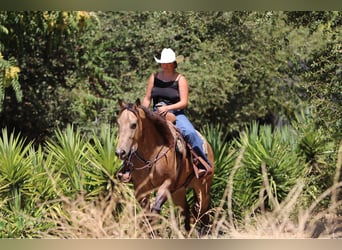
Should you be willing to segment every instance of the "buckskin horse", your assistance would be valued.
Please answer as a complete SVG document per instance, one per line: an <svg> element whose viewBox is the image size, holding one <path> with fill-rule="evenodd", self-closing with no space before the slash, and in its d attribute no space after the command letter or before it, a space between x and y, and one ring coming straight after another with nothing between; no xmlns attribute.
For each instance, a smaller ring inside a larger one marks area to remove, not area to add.
<svg viewBox="0 0 342 250"><path fill-rule="evenodd" d="M209 220L208 210L210 205L210 187L212 182L214 171L214 158L212 149L208 142L203 138L205 148L212 167L212 172L200 178L196 178L195 169L191 155L187 149L185 141L172 123L156 113L141 105L138 98L135 103L129 103L119 100L120 110L117 120L119 129L118 134L118 141L116 149L116 154L123 162L121 169L119 169L116 175L121 180L126 173L129 172L129 179L133 184L136 199L145 210L159 214L163 205L170 195L174 204L180 207L184 218L184 226L187 231L191 230L190 221L190 208L186 197L187 189L192 188L195 193L195 203L192 208L194 218L199 219L201 227L200 234L208 224ZM153 191L157 191L154 203L150 209L150 196Z"/></svg>

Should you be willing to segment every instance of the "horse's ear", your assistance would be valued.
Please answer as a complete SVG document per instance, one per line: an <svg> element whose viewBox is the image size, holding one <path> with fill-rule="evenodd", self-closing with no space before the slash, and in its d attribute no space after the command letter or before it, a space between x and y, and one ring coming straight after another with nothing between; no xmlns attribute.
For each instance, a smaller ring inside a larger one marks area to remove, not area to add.
<svg viewBox="0 0 342 250"><path fill-rule="evenodd" d="M142 105L141 104L140 98L137 98L135 104L138 106Z"/></svg>
<svg viewBox="0 0 342 250"><path fill-rule="evenodd" d="M127 104L121 99L119 99L118 101L120 108L122 108Z"/></svg>

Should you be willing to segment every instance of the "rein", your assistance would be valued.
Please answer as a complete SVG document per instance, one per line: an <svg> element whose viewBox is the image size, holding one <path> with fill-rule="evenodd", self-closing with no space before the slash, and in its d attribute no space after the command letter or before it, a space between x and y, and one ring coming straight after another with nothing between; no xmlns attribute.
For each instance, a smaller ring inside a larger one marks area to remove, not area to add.
<svg viewBox="0 0 342 250"><path fill-rule="evenodd" d="M167 154L171 147L168 147L163 154L159 155L161 152L163 148L163 146L158 153L155 159L153 160L146 160L139 155L137 151L132 152L128 158L128 163L131 163L131 160L132 156L135 156L136 158L144 163L145 163L145 165L141 167L134 167L134 169L139 170L141 170L147 168L151 168L153 164L154 164ZM131 165L133 165L132 163Z"/></svg>

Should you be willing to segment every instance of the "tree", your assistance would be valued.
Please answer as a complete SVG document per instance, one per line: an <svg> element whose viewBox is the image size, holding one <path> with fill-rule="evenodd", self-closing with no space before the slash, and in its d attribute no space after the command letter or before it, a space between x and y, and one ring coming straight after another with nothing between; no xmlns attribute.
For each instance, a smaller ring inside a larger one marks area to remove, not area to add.
<svg viewBox="0 0 342 250"><path fill-rule="evenodd" d="M164 11L142 12L123 11L115 12L1 12L1 23L11 34L0 39L4 47L3 54L5 58L15 58L20 69L20 83L23 93L23 102L18 104L12 93L8 91L4 112L0 113L2 126L17 127L24 135L41 140L51 135L56 127L64 128L70 122L87 131L97 129L101 123L111 123L116 117L116 99L121 98L132 101L143 96L149 75L159 69L152 56L158 56L164 47L171 47L186 58L178 68L187 78L190 85L190 102L188 113L197 129L206 123L224 124L231 136L252 121L280 126L294 118L294 114L308 105L318 106L322 118L334 127L340 126L329 110L340 110L340 94L338 66L339 53L338 44L340 17L339 12L250 12L246 11L214 12L172 12ZM326 93L324 99L328 104L318 102L318 94ZM331 82L329 89L319 85L324 82ZM329 74L320 74L322 68Z"/></svg>
<svg viewBox="0 0 342 250"><path fill-rule="evenodd" d="M308 103L316 112L316 125L324 129L332 138L336 138L337 142L341 139L342 123L340 117L342 117L342 105L341 64L341 32L342 16L341 12L335 11L320 11L318 12L291 12L287 13L287 22L298 29L307 28L310 32L309 40L314 39L319 46L312 46L311 53L305 58L301 58L301 63L305 65L305 70L297 73L304 79L300 83L299 89L302 99Z"/></svg>
<svg viewBox="0 0 342 250"><path fill-rule="evenodd" d="M70 98L66 98L72 88L68 79L72 73L76 69L78 64L77 60L80 53L81 47L77 38L81 36L84 29L84 25L88 18L86 14L78 12L62 12L58 11L32 12L0 12L0 22L8 31L8 35L2 36L0 42L3 46L3 56L15 60L20 69L20 81L21 89L23 94L21 103L17 103L17 98L13 98L13 92L7 91L7 97L4 102L4 110L0 114L2 127L6 126L11 129L15 129L30 139L42 140L47 136L54 134L52 130L59 126L72 122L72 116L69 115ZM18 98L18 88L15 88ZM14 88L16 82L12 80ZM14 77L13 80L18 80L18 77Z"/></svg>
<svg viewBox="0 0 342 250"><path fill-rule="evenodd" d="M20 70L16 65L15 67L15 60L14 58L10 58L9 60L4 59L4 58L1 52L3 50L3 46L0 41L0 112L2 111L4 98L5 98L5 89L11 86L15 92L16 97L17 101L21 101L22 97L22 93L18 79ZM0 34L7 35L8 33L8 29L0 24Z"/></svg>

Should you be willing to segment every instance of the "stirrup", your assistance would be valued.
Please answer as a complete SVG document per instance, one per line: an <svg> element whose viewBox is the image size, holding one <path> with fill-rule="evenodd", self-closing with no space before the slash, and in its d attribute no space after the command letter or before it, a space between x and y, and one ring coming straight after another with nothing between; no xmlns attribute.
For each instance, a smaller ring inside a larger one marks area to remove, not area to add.
<svg viewBox="0 0 342 250"><path fill-rule="evenodd" d="M196 165L197 170L198 168L198 178L205 177L203 176L211 175L213 173L212 168L202 157L197 157L199 158L195 159ZM203 167L205 168L202 168Z"/></svg>
<svg viewBox="0 0 342 250"><path fill-rule="evenodd" d="M207 171L204 169L199 168L198 171L198 176L195 176L199 179L207 175L208 175L208 171Z"/></svg>
<svg viewBox="0 0 342 250"><path fill-rule="evenodd" d="M194 171L197 179L198 179L204 176L212 174L213 172L212 168L202 157L197 155L194 151L189 143L187 145L189 148L193 158L192 160L193 164ZM203 166L205 169L199 167L199 166Z"/></svg>

